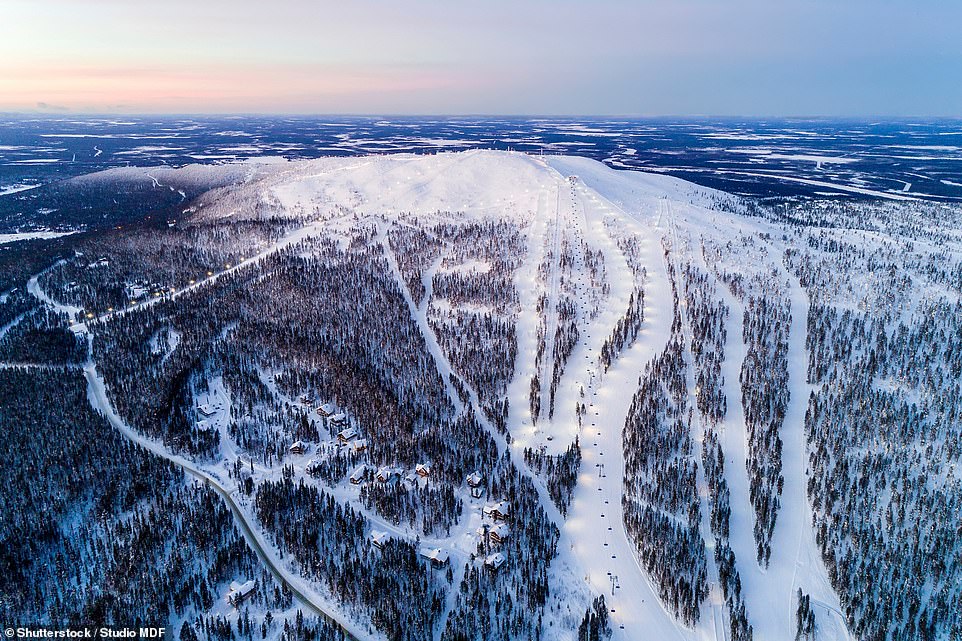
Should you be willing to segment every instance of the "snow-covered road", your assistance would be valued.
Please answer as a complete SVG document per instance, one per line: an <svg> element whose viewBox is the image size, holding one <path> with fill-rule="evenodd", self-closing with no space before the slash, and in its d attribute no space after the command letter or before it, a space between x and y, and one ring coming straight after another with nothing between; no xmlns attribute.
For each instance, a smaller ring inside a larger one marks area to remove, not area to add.
<svg viewBox="0 0 962 641"><path fill-rule="evenodd" d="M253 516L247 513L231 495L238 490L235 486L224 483L208 471L186 458L168 451L163 444L142 435L127 425L117 413L109 400L104 380L97 371L96 364L92 359L91 341L93 337L82 326L78 331L88 340L88 359L83 366L83 372L88 384L88 399L92 407L126 438L148 451L176 465L192 476L204 482L221 496L230 509L241 532L245 539L274 577L289 588L294 597L313 613L338 625L350 641L378 641L384 637L373 633L357 621L346 616L341 608L319 594L303 579L288 568L276 550L253 523ZM55 311L69 314L79 309L61 303L50 297L38 284L39 273L28 281L28 290Z"/></svg>
<svg viewBox="0 0 962 641"><path fill-rule="evenodd" d="M256 526L252 525L253 519L231 496L237 491L236 487L223 484L206 470L181 456L168 452L163 445L138 433L127 425L116 413L108 398L104 381L97 371L93 361L88 361L84 366L83 371L88 383L88 398L92 407L108 420L123 436L150 452L171 462L205 483L220 495L230 508L245 539L274 577L289 588L297 600L313 613L338 625L351 640L372 640L382 638L377 635L373 635L356 621L345 616L337 606L315 592L307 582L289 569L274 548Z"/></svg>

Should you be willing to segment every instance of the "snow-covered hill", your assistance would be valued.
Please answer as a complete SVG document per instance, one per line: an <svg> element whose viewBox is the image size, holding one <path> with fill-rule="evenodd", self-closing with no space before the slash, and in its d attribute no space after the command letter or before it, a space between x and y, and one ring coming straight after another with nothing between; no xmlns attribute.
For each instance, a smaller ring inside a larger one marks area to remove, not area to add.
<svg viewBox="0 0 962 641"><path fill-rule="evenodd" d="M158 189L210 188L165 229L121 229L85 240L81 253L30 280L34 304L58 311L91 348L85 367L95 404L124 435L220 487L261 558L313 611L324 611L357 638L584 639L607 627L616 639L757 639L944 638L959 627L959 563L948 524L962 512L958 473L958 388L960 267L958 211L929 205L801 202L766 207L667 176L621 171L584 158L472 151L169 169L117 169L78 180L126 183L149 181ZM877 386L895 413L866 426L860 385ZM933 336L947 337L935 360L912 360L904 343L910 339L920 355ZM914 565L893 560L903 544L894 533L926 548ZM907 451L935 476L922 486L899 458ZM0 343L13 345L27 316L21 304ZM868 523L889 529L866 543ZM900 577L916 587L893 597ZM867 591L893 608L861 600ZM857 567L872 567L878 577L860 577ZM847 426L841 436L827 428L834 421ZM195 607L180 618L211 614ZM886 490L889 473L901 486Z"/></svg>

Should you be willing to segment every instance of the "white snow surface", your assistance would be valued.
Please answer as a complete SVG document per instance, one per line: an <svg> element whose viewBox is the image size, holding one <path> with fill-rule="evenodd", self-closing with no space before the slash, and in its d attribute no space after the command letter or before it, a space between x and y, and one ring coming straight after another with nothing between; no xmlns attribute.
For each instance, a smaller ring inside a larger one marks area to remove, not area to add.
<svg viewBox="0 0 962 641"><path fill-rule="evenodd" d="M564 532L575 545L571 550L596 590L606 592L615 625L615 639L726 639L727 612L718 620L704 607L695 630L682 626L663 610L643 570L635 563L621 523L620 495L622 481L621 428L643 365L666 344L671 320L670 291L659 241L664 234L727 237L736 229L766 231L767 224L708 210L709 199L718 193L668 176L614 171L595 161L571 157L549 157L548 164L563 175L578 175L586 214L612 216L641 240L647 271L645 321L640 338L589 392L588 420L581 435L583 452L582 473ZM729 411L724 432L725 473L732 492L732 546L735 551L749 617L757 639L793 639L795 632L796 589L811 594L818 620L820 639L848 639L848 634L812 532L810 510L805 493L804 413L810 389L806 382L805 324L807 300L798 284L793 288L789 364L792 395L783 429L785 489L773 539L773 554L769 569L760 568L755 559L745 458L746 436L737 375L745 352L741 339L741 308L732 305L724 370ZM614 316L601 315L598 330L589 331L589 346L625 307L630 274L619 268L609 279L612 299L625 298L614 304ZM619 252L596 226L591 236L607 253ZM621 587L612 595L608 571L617 574ZM603 461L605 477L600 477L594 463ZM589 362L574 351L573 362ZM620 262L609 256L610 269ZM718 290L727 294L727 289L719 282ZM713 589L709 602L717 598Z"/></svg>
<svg viewBox="0 0 962 641"><path fill-rule="evenodd" d="M34 189L41 186L40 184L15 184L13 185L0 185L0 196L13 194Z"/></svg>
<svg viewBox="0 0 962 641"><path fill-rule="evenodd" d="M12 243L27 240L42 240L51 239L76 233L76 231L60 231L43 230L39 231L0 234L0 244Z"/></svg>

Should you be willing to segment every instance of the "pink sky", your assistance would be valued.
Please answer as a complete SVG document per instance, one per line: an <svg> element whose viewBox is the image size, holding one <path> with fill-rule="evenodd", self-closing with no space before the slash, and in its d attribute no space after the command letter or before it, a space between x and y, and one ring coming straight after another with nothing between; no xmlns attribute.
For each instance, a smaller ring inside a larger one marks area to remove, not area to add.
<svg viewBox="0 0 962 641"><path fill-rule="evenodd" d="M569 114L909 114L962 115L962 4L935 0L780 0L672 0L491 0L469 3L458 0L169 0L163 3L134 0L4 0L0 9L0 111L65 110L79 112L514 113Z"/></svg>

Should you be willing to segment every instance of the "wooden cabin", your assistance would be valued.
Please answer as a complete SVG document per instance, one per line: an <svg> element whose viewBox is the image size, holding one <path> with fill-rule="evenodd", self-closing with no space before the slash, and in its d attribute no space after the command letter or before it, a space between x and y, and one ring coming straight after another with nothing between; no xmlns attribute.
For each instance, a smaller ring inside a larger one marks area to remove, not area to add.
<svg viewBox="0 0 962 641"><path fill-rule="evenodd" d="M468 475L466 481L470 489L470 493L473 498L481 498L484 494L485 489L484 484L485 476L477 470Z"/></svg>
<svg viewBox="0 0 962 641"><path fill-rule="evenodd" d="M307 450L307 445L303 441L299 440L293 443L289 448L289 452L292 454L299 455L304 454Z"/></svg>
<svg viewBox="0 0 962 641"><path fill-rule="evenodd" d="M387 483L396 480L399 475L395 469L386 466L380 468L377 472L375 478L378 482Z"/></svg>
<svg viewBox="0 0 962 641"><path fill-rule="evenodd" d="M352 473L350 477L350 483L355 485L359 485L363 481L366 476L367 472L367 465L362 464L355 469Z"/></svg>
<svg viewBox="0 0 962 641"><path fill-rule="evenodd" d="M486 506L482 510L484 515L489 517L496 521L507 521L510 516L510 502L503 500L497 503Z"/></svg>
<svg viewBox="0 0 962 641"><path fill-rule="evenodd" d="M506 557L501 551L487 556L484 562L485 566L493 571L498 571L506 562Z"/></svg>
<svg viewBox="0 0 962 641"><path fill-rule="evenodd" d="M431 563L435 567L439 568L448 564L450 556L448 552L439 548L427 549L429 548L425 548L420 551L420 555Z"/></svg>
<svg viewBox="0 0 962 641"><path fill-rule="evenodd" d="M488 537L490 542L500 544L507 540L510 536L510 529L507 524L501 523L488 530Z"/></svg>
<svg viewBox="0 0 962 641"><path fill-rule="evenodd" d="M227 601L236 608L245 600L255 592L256 588L256 583L252 579L242 584L236 582L232 582L230 591L227 596Z"/></svg>

